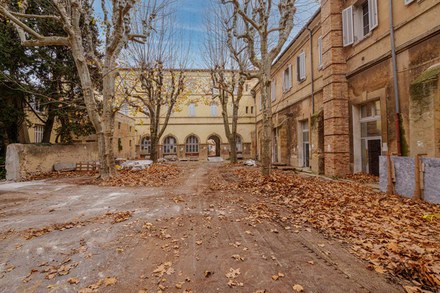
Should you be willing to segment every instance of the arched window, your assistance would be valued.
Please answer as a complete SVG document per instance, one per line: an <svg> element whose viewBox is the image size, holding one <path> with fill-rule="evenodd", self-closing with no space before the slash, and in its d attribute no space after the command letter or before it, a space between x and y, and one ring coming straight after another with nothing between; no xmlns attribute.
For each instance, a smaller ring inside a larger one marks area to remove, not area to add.
<svg viewBox="0 0 440 293"><path fill-rule="evenodd" d="M199 144L198 139L196 136L192 135L186 139L186 145L185 147L187 155L188 153L192 154L200 152L199 151Z"/></svg>
<svg viewBox="0 0 440 293"><path fill-rule="evenodd" d="M167 136L164 140L164 146L163 144L164 154L176 154L177 152L177 143L175 138L171 136Z"/></svg>
<svg viewBox="0 0 440 293"><path fill-rule="evenodd" d="M243 147L242 146L242 139L240 135L237 135L236 138L236 150L238 153L242 152Z"/></svg>
<svg viewBox="0 0 440 293"><path fill-rule="evenodd" d="M141 149L141 153L146 154L150 154L151 150L151 141L149 137L147 136L145 136L144 138L143 136L140 147Z"/></svg>

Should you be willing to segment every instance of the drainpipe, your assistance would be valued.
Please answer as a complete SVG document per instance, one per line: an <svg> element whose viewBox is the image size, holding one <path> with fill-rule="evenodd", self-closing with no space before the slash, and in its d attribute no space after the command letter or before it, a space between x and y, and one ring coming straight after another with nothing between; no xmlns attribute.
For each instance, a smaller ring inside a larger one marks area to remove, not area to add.
<svg viewBox="0 0 440 293"><path fill-rule="evenodd" d="M396 137L397 147L397 153L399 157L401 154L401 145L400 122L400 102L398 84L397 67L396 52L394 36L393 17L393 0L389 0L389 8L390 13L389 17L390 21L390 32L391 50L393 70L393 80L394 84L395 104L396 111L395 116Z"/></svg>
<svg viewBox="0 0 440 293"><path fill-rule="evenodd" d="M312 31L308 26L307 29L309 31L310 49L310 56L311 74L311 90L312 108L312 116L315 112L315 108L314 85L314 74L313 55L313 33Z"/></svg>

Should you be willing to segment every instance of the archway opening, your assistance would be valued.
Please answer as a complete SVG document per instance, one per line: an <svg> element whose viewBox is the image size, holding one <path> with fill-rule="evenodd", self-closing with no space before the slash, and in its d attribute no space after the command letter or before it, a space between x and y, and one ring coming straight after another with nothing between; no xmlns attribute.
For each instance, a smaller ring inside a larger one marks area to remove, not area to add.
<svg viewBox="0 0 440 293"><path fill-rule="evenodd" d="M208 146L208 157L220 157L221 147L220 142L220 138L216 135L212 135L208 137L208 142L207 140Z"/></svg>

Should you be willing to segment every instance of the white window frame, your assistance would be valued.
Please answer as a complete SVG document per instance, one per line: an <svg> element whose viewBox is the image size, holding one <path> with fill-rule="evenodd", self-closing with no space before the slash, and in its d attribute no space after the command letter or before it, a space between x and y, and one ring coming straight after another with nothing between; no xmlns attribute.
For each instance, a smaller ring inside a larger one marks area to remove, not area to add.
<svg viewBox="0 0 440 293"><path fill-rule="evenodd" d="M292 66L290 63L285 69L283 73L283 92L285 92L289 91L292 87Z"/></svg>
<svg viewBox="0 0 440 293"><path fill-rule="evenodd" d="M195 103L190 103L188 106L188 113L189 117L195 117L196 115L196 107Z"/></svg>
<svg viewBox="0 0 440 293"><path fill-rule="evenodd" d="M305 58L306 58L305 52L301 52L297 57L297 80L300 82L304 81L306 78L306 62Z"/></svg>
<svg viewBox="0 0 440 293"><path fill-rule="evenodd" d="M323 66L323 47L322 36L319 36L317 41L318 45L318 67L320 70Z"/></svg>
<svg viewBox="0 0 440 293"><path fill-rule="evenodd" d="M343 10L342 11L342 19L343 39L343 45L344 47L350 45L354 43L354 27L353 22L354 24L353 15L353 6L350 6Z"/></svg>
<svg viewBox="0 0 440 293"><path fill-rule="evenodd" d="M34 137L35 143L41 143L43 139L44 127L45 126L41 125L36 124L34 127Z"/></svg>

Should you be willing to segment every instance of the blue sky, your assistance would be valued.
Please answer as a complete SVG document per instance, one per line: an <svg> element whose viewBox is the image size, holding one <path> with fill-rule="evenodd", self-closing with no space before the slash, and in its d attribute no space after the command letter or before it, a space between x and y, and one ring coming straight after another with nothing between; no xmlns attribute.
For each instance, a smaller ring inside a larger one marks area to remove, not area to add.
<svg viewBox="0 0 440 293"><path fill-rule="evenodd" d="M205 38L205 17L209 14L209 10L211 6L210 1L212 0L178 0L173 4L175 7L175 15L178 29L183 37L183 41L190 46L189 59L191 60L189 65L193 68L204 68L205 64L203 57L204 49L203 45ZM315 0L297 0L296 2L297 12L295 16L295 26L288 43L297 33L314 13L318 7Z"/></svg>

